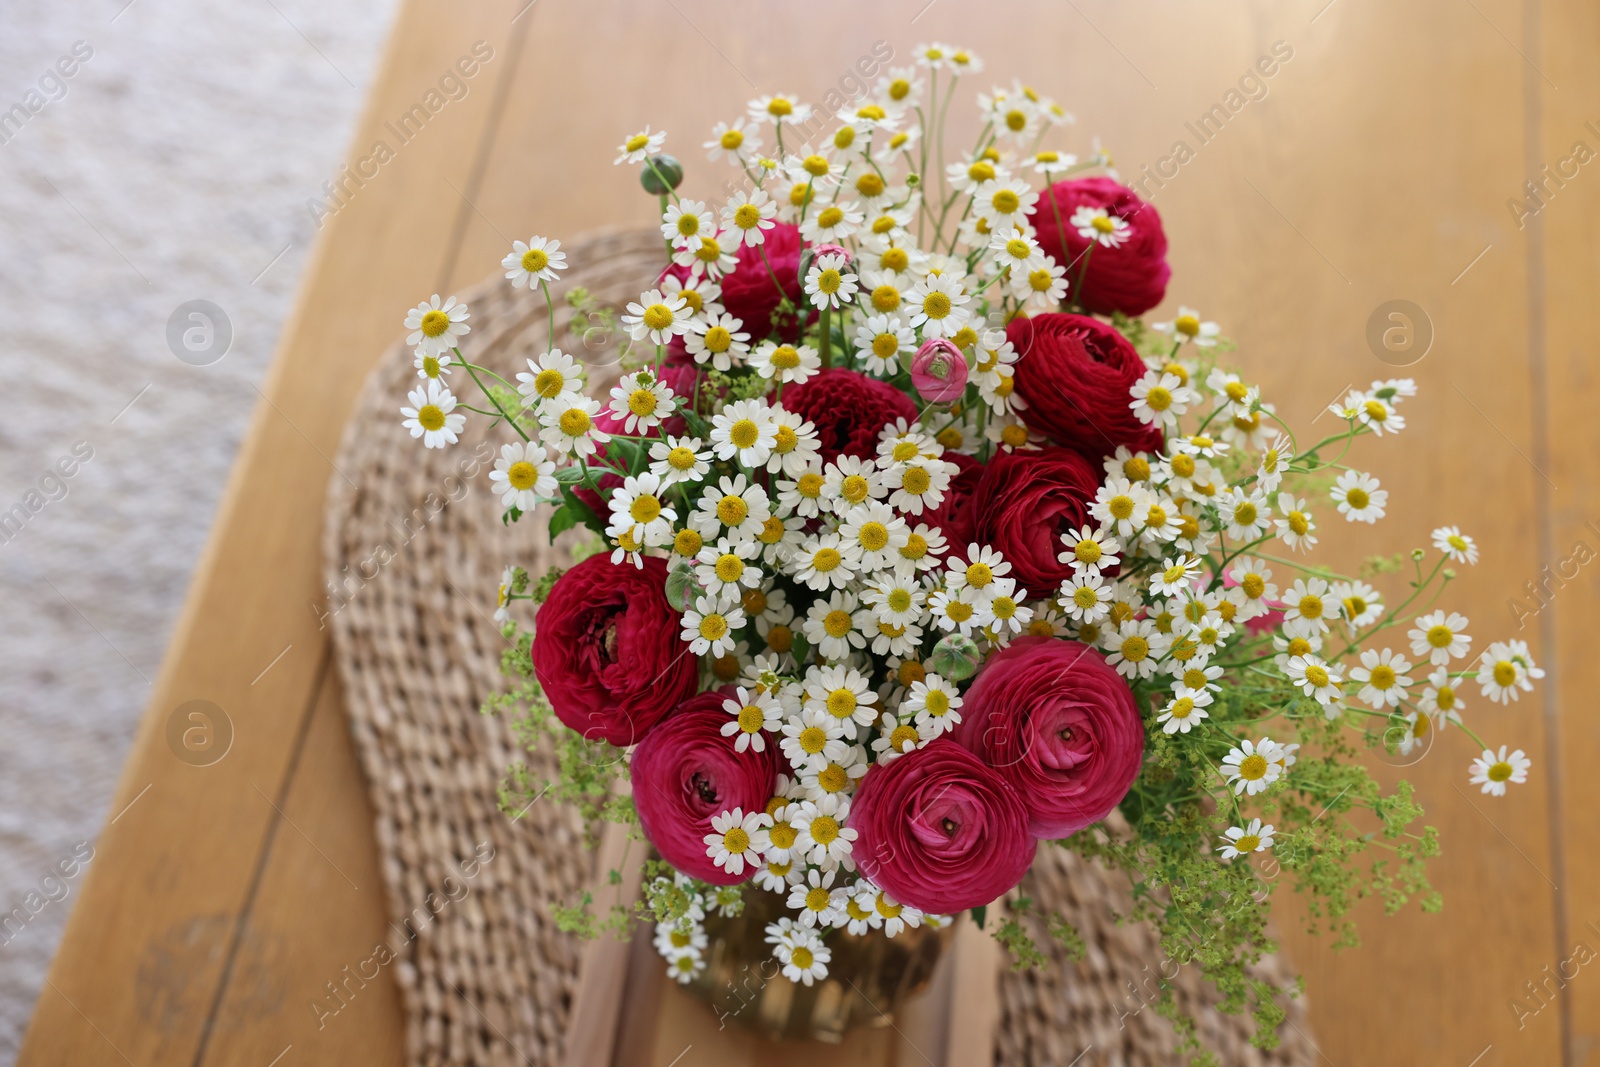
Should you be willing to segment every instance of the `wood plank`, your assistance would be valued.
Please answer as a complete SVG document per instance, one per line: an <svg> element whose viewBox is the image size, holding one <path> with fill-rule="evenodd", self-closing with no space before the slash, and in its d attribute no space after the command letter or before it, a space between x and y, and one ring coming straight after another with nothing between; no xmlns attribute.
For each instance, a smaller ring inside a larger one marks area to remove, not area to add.
<svg viewBox="0 0 1600 1067"><path fill-rule="evenodd" d="M312 606L320 597L321 499L349 406L371 363L399 331L406 298L430 291L440 274L450 225L419 211L468 187L472 163L494 115L492 86L512 66L513 48L526 24L511 24L522 4L506 0L461 9L439 0L413 0L399 21L351 150L354 163L385 138L396 154L327 221L235 469L111 811L138 801L107 830L51 971L51 994L40 999L20 1058L23 1065L97 1062L193 1063L229 959L231 938L277 815L261 795L278 796L327 646ZM196 697L223 707L235 727L234 745L223 763L202 769L182 764L167 747L166 722L173 708ZM479 39L496 51L478 70L466 97L448 104L405 145L384 124L401 119ZM170 958L180 944L178 989L151 1001L140 968ZM281 651L283 659L257 677Z"/></svg>

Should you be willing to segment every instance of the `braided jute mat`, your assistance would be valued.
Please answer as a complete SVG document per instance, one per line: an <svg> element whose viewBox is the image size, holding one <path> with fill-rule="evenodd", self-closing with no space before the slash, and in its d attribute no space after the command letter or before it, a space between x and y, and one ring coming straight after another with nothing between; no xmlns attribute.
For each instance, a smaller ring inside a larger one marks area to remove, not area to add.
<svg viewBox="0 0 1600 1067"><path fill-rule="evenodd" d="M570 807L540 800L514 823L499 810L496 787L509 763L524 758L536 776L554 775L554 758L521 752L503 719L480 716L481 700L502 685L497 663L505 643L491 617L502 566L514 561L536 574L565 556L567 533L551 548L541 520L504 526L486 474L510 430L485 435L486 418L470 418L463 441L448 450L425 450L402 429L398 409L418 380L406 345L397 342L371 375L344 436L330 490L325 545L328 612L353 735L370 785L397 958L395 966L406 1008L409 1062L417 1067L517 1064L560 1067L584 945L556 928L549 905L572 902L595 877L582 823ZM1003 974L993 1048L995 1064L1165 1064L1174 1062L1175 1036L1152 1006L1163 955L1148 927L1114 922L1131 907L1122 879L1059 848L1045 847L1022 889L1043 910L1060 910L1082 934L1088 955L1076 964L1040 929L1035 940L1053 957L1049 969ZM568 251L571 267L557 287L557 346L591 362L596 383L613 378L614 343L563 303L565 294L582 285L606 306L619 307L653 284L661 258L660 237L651 230L578 240ZM468 292L471 359L506 376L549 346L545 299L495 278ZM1291 1002L1278 1050L1264 1054L1248 1044L1252 1020L1207 1009L1215 1000L1193 967L1183 967L1172 981L1181 1004L1201 1019L1201 1040L1226 1064L1310 1064L1314 1057L1303 1000ZM1285 964L1269 957L1256 968L1257 976L1281 989L1290 981Z"/></svg>

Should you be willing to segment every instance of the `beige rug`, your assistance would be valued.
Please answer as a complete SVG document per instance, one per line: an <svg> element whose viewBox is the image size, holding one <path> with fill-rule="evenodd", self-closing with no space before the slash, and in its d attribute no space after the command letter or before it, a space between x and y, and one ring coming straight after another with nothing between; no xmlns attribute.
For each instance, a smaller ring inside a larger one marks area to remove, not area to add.
<svg viewBox="0 0 1600 1067"><path fill-rule="evenodd" d="M508 763L524 757L536 772L549 773L551 760L520 753L503 721L478 714L483 697L501 686L497 662L504 643L491 617L500 570L513 560L536 574L557 558L539 522L504 527L486 476L503 438L484 439L479 416L456 448L425 451L401 429L398 409L416 379L409 351L397 344L373 373L345 436L331 485L325 548L335 646L354 735L371 789L392 918L416 933L399 951L410 1061L414 1065L559 1065L583 945L555 929L548 905L572 901L592 877L581 824L572 810L540 800L515 824L498 809L497 786ZM1147 928L1114 924L1128 898L1115 877L1058 849L1046 848L1023 890L1043 907L1060 909L1084 935L1087 958L1072 964L1041 931L1035 940L1056 955L1049 970L1006 974L999 989L1002 1015L994 1043L996 1065L1173 1063L1173 1029L1148 1005L1163 955ZM471 308L470 357L506 376L549 345L544 298L495 279L464 295ZM661 256L660 236L646 230L575 242L557 299L574 286L586 286L601 302L619 306L652 284ZM1293 1004L1280 1049L1264 1055L1247 1044L1251 1020L1217 1013L1194 968L1183 968L1173 980L1181 1003L1202 1015L1204 1041L1227 1065L1312 1063L1303 1001ZM583 340L567 334L569 308L557 312L558 347L582 354ZM1282 987L1290 978L1279 960L1265 960L1259 977Z"/></svg>

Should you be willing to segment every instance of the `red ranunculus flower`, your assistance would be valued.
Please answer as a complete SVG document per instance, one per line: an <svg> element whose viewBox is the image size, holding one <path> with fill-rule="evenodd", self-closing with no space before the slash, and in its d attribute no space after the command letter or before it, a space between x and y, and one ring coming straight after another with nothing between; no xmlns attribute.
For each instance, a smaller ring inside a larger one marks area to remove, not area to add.
<svg viewBox="0 0 1600 1067"><path fill-rule="evenodd" d="M664 595L668 567L663 559L646 556L642 570L629 563L614 566L604 552L584 560L559 577L537 614L531 652L537 679L559 720L585 737L623 747L639 742L665 715L696 690L698 661L679 638L679 613L672 608Z"/></svg>
<svg viewBox="0 0 1600 1067"><path fill-rule="evenodd" d="M1060 536L1088 523L1088 506L1101 482L1100 472L1081 454L1070 448L1049 447L1033 451L997 452L986 466L964 514L963 540L952 545L951 552L964 558L969 541L997 549L1012 565L1011 575L1032 596L1050 596L1073 571L1057 557L1066 550Z"/></svg>
<svg viewBox="0 0 1600 1067"><path fill-rule="evenodd" d="M1010 781L1028 809L1030 833L1044 840L1063 838L1107 816L1121 802L1141 768L1145 732L1130 688L1100 652L1082 644L1053 637L1022 637L991 656L965 695L962 721L953 737Z"/></svg>
<svg viewBox="0 0 1600 1067"><path fill-rule="evenodd" d="M948 914L993 902L1018 883L1034 859L1036 843L1027 830L1024 803L1004 777L947 737L869 770L854 800L847 824L859 832L852 852L860 871L895 899L931 913Z"/></svg>
<svg viewBox="0 0 1600 1067"><path fill-rule="evenodd" d="M984 465L976 459L961 453L946 451L941 458L959 468L952 477L939 508L918 518L907 517L913 527L920 522L941 530L950 546L964 548L971 539L970 501L983 475Z"/></svg>
<svg viewBox="0 0 1600 1067"><path fill-rule="evenodd" d="M1122 218L1130 227L1126 239L1117 247L1096 246L1090 255L1082 290L1069 290L1068 297L1090 312L1107 315L1119 311L1131 317L1143 314L1161 302L1171 273L1166 260L1167 243L1158 212L1130 189L1104 176L1064 180L1043 191L1029 220L1036 226L1040 247L1067 268L1068 285L1076 287L1080 257L1092 241L1080 235L1069 221L1079 207L1104 208L1110 215Z"/></svg>
<svg viewBox="0 0 1600 1067"><path fill-rule="evenodd" d="M743 329L750 333L754 345L775 332L789 342L798 337L800 320L792 313L780 321L776 311L784 294L796 308L805 307L802 283L798 271L803 244L798 227L792 224L778 222L766 232L763 246L749 246L741 243L736 254L737 266L720 280L721 294L719 301L729 313L743 321ZM689 274L689 267L674 265L666 271L684 280ZM782 294L774 281L774 274L783 287Z"/></svg>
<svg viewBox="0 0 1600 1067"><path fill-rule="evenodd" d="M730 719L722 707L726 692L714 691L695 695L646 736L632 755L630 774L634 800L645 835L666 861L682 873L720 886L745 882L749 873L734 875L716 866L706 852L704 837L712 832L711 819L718 814L740 807L746 812L763 811L776 788L778 768L776 741L768 737L764 752L737 752L734 737L724 737L720 729Z"/></svg>
<svg viewBox="0 0 1600 1067"><path fill-rule="evenodd" d="M1161 452L1164 439L1160 429L1140 422L1130 407L1130 389L1148 370L1141 356L1117 330L1088 316L1052 313L1028 318L1017 317L1007 326L1007 336L1020 354L1014 370L1016 394L1026 402L1020 413L1027 426L1057 442L1092 456L1110 456L1120 444L1136 451Z"/></svg>
<svg viewBox="0 0 1600 1067"><path fill-rule="evenodd" d="M885 382L848 369L834 368L820 371L803 384L786 388L781 399L781 407L811 422L817 430L822 460L830 462L842 454L862 458L875 457L880 431L884 425L902 417L909 423L918 417L916 406L904 393Z"/></svg>

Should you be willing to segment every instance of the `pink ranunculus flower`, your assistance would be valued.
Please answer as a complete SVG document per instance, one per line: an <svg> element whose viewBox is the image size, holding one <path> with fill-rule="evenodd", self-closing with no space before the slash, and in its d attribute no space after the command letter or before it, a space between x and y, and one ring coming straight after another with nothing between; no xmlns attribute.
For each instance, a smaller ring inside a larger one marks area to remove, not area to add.
<svg viewBox="0 0 1600 1067"><path fill-rule="evenodd" d="M1123 799L1141 768L1145 731L1130 688L1100 652L1080 643L1049 637L1022 637L991 656L964 697L963 720L953 736L1012 784L1028 809L1030 833L1041 839L1060 839L1106 817Z"/></svg>
<svg viewBox="0 0 1600 1067"><path fill-rule="evenodd" d="M712 817L738 807L746 811L763 811L776 788L778 766L776 742L769 738L763 752L737 751L734 737L722 735L722 725L730 720L722 705L731 690L703 692L687 700L645 737L633 753L630 770L635 804L645 836L669 864L684 874L716 885L731 885L746 881L747 875L733 875L718 867L707 853L704 837L712 831Z"/></svg>
<svg viewBox="0 0 1600 1067"><path fill-rule="evenodd" d="M870 770L856 795L848 822L859 833L853 852L859 870L895 899L931 913L949 914L993 902L1018 883L1032 862L1037 844L1027 829L1027 814L1022 801L1003 776L947 737Z"/></svg>
<svg viewBox="0 0 1600 1067"><path fill-rule="evenodd" d="M965 357L956 345L944 338L934 338L925 342L914 355L910 367L911 380L919 395L925 400L936 403L948 402L960 398L964 393L968 382L969 370Z"/></svg>

